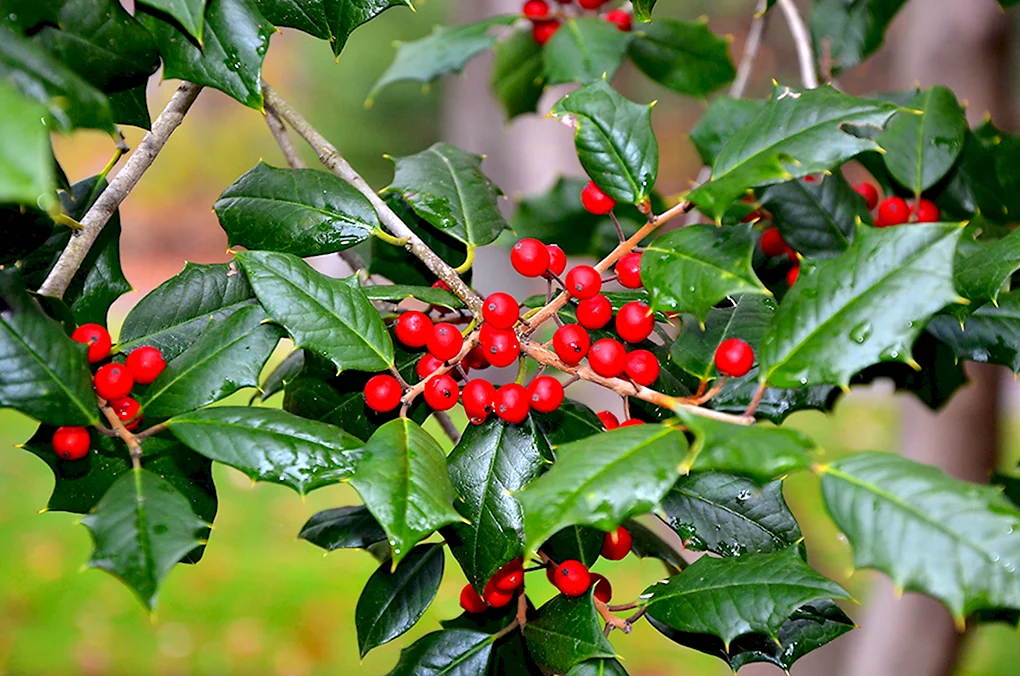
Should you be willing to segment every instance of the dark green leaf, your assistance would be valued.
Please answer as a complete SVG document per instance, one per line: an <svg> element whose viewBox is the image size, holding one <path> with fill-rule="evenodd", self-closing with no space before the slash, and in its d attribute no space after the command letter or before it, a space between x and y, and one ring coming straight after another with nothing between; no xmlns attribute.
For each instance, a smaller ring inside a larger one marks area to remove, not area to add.
<svg viewBox="0 0 1020 676"><path fill-rule="evenodd" d="M395 567L415 544L439 528L460 521L461 517L452 506L454 493L447 471L446 459L439 444L415 423L404 418L398 418L381 426L366 443L356 471L350 482L358 492L366 506L387 533Z"/></svg>
<svg viewBox="0 0 1020 676"><path fill-rule="evenodd" d="M529 620L523 630L529 651L538 663L558 672L565 672L584 660L616 657L612 645L603 634L590 593L577 597L558 595L541 607L536 618Z"/></svg>
<svg viewBox="0 0 1020 676"><path fill-rule="evenodd" d="M849 248L859 223L873 224L864 199L854 190L841 173L837 172L813 182L796 179L767 188L758 201L769 211L784 240L800 254L810 258L830 258Z"/></svg>
<svg viewBox="0 0 1020 676"><path fill-rule="evenodd" d="M605 192L621 202L638 203L649 197L657 178L659 154L657 141L651 123L651 105L641 105L628 100L618 93L604 80L599 80L567 95L557 102L551 112L552 116L569 120L575 129L575 143L581 165L588 174Z"/></svg>
<svg viewBox="0 0 1020 676"><path fill-rule="evenodd" d="M714 360L715 351L723 341L732 338L740 338L757 350L769 326L777 306L772 298L753 295L742 295L736 299L736 306L710 309L705 318L703 330L699 325L697 318L692 315L684 315L680 334L670 349L670 360L686 372L702 381L707 381L717 376Z"/></svg>
<svg viewBox="0 0 1020 676"><path fill-rule="evenodd" d="M520 505L515 495L538 476L544 465L544 457L550 453L543 438L530 418L519 424L504 423L493 416L481 425L468 425L448 459L449 472L457 500L454 505L467 522L450 525L445 535L452 551L469 580L480 594L486 583L504 564L523 554L524 523Z"/></svg>
<svg viewBox="0 0 1020 676"><path fill-rule="evenodd" d="M323 510L313 515L303 526L298 537L328 551L345 548L365 549L373 545L385 542L387 536L379 524L363 505Z"/></svg>
<svg viewBox="0 0 1020 676"><path fill-rule="evenodd" d="M399 661L388 676L477 676L486 672L493 646L492 638L489 634L467 629L450 629L429 633L401 652Z"/></svg>
<svg viewBox="0 0 1020 676"><path fill-rule="evenodd" d="M320 39L329 40L333 37L327 17L326 0L256 0L259 9L264 16L276 26L294 28ZM331 9L338 9L340 5L348 5L352 3L337 0ZM367 4L363 1L355 0L355 4Z"/></svg>
<svg viewBox="0 0 1020 676"><path fill-rule="evenodd" d="M177 78L218 89L247 106L262 110L261 74L262 62L275 28L260 12L254 0L208 0L201 45L171 23L155 14L140 10L137 14L138 19L154 37L163 60L163 78Z"/></svg>
<svg viewBox="0 0 1020 676"><path fill-rule="evenodd" d="M598 659L596 660L589 660L576 664L565 676L627 676L627 672L617 660L613 659Z"/></svg>
<svg viewBox="0 0 1020 676"><path fill-rule="evenodd" d="M542 546L542 551L555 561L577 560L589 567L598 560L605 538L605 533L599 529L588 526L568 526L551 535Z"/></svg>
<svg viewBox="0 0 1020 676"><path fill-rule="evenodd" d="M355 614L355 618L360 654L362 658L372 649L395 639L414 626L428 608L437 593L444 571L444 553L442 544L425 544L413 548L399 565L385 560L373 574L366 584L359 598Z"/></svg>
<svg viewBox="0 0 1020 676"><path fill-rule="evenodd" d="M396 284L423 285L431 285L436 279L435 274L421 261L403 247L398 247L385 242L378 238L371 238L371 261L369 265L369 273L382 275ZM466 260L466 246L446 233L433 227L415 213L401 196L394 192L383 192L382 197L387 204L415 234L422 238L423 242L440 258L452 265L459 265ZM460 275L465 282L470 283L472 270Z"/></svg>
<svg viewBox="0 0 1020 676"><path fill-rule="evenodd" d="M625 522L624 526L632 537L632 550L639 558L653 558L661 560L668 571L673 574L685 569L689 564L675 549L651 529L632 519Z"/></svg>
<svg viewBox="0 0 1020 676"><path fill-rule="evenodd" d="M57 24L61 0L1 0L0 5L0 22L21 34L28 34L32 32L42 24Z"/></svg>
<svg viewBox="0 0 1020 676"><path fill-rule="evenodd" d="M139 4L164 12L178 22L188 34L200 42L203 40L203 31L204 25L203 18L205 14L207 0L139 0Z"/></svg>
<svg viewBox="0 0 1020 676"><path fill-rule="evenodd" d="M989 304L983 305L967 317L963 324L954 316L938 314L929 322L927 330L938 339L950 347L958 358L984 363L999 364L1009 367L1014 373L1020 373L1020 290L1000 294L997 305Z"/></svg>
<svg viewBox="0 0 1020 676"><path fill-rule="evenodd" d="M964 230L957 249L954 264L954 277L956 285L962 296L975 303L995 302L1012 274L1020 267L1020 230L1015 230L1000 239L976 239L983 229L977 224L973 223Z"/></svg>
<svg viewBox="0 0 1020 676"><path fill-rule="evenodd" d="M951 399L956 390L967 384L968 380L962 364L950 346L935 337L928 331L924 331L914 344L912 352L916 366L895 362L883 362L870 366L859 373L852 379L851 385L866 384L882 378L890 378L897 390L911 392L931 409L938 409Z"/></svg>
<svg viewBox="0 0 1020 676"><path fill-rule="evenodd" d="M305 365L305 350L297 349L291 352L283 361L279 363L269 375L264 378L260 386L261 394L260 399L264 401L273 395L283 390L301 374ZM305 416L312 418L314 416Z"/></svg>
<svg viewBox="0 0 1020 676"><path fill-rule="evenodd" d="M299 347L309 349L330 359L339 370L353 369L369 371L380 371L394 364L393 345L380 316L361 290L357 275L344 279L332 279L318 272L305 262L293 255L259 251L237 253L236 258L244 270L256 294L272 320L283 325Z"/></svg>
<svg viewBox="0 0 1020 676"><path fill-rule="evenodd" d="M840 586L826 579L808 566L794 547L776 552L724 558L702 557L682 573L650 587L642 595L648 616L662 624L682 632L704 634L719 637L727 647L739 636L754 632L775 638L784 623L797 608L809 603L838 598L849 598L849 594Z"/></svg>
<svg viewBox="0 0 1020 676"><path fill-rule="evenodd" d="M551 447L557 447L563 444L586 438L604 431L603 425L595 413L585 405L571 399L565 399L561 406L551 413L546 414L532 413L536 425Z"/></svg>
<svg viewBox="0 0 1020 676"><path fill-rule="evenodd" d="M641 278L651 293L652 308L677 312L691 312L703 321L711 307L729 296L739 294L768 294L767 290L756 276L751 264L754 245L750 224L723 227L701 224L679 229L653 240L642 257Z"/></svg>
<svg viewBox="0 0 1020 676"><path fill-rule="evenodd" d="M782 481L775 481L762 485L748 479L720 472L696 472L680 479L662 501L661 509L668 524L683 538L686 548L698 551L709 551L724 556L737 556L778 551L793 546L802 539L801 530L783 498Z"/></svg>
<svg viewBox="0 0 1020 676"><path fill-rule="evenodd" d="M976 212L997 223L1007 224L1016 221L1016 216L1020 211L1020 174L1011 168L1012 160L1020 150L1020 137L1001 132L989 121L973 132L966 133L962 154L946 180L946 187L935 197L937 204L943 212L959 219L971 218Z"/></svg>
<svg viewBox="0 0 1020 676"><path fill-rule="evenodd" d="M898 589L922 592L943 601L961 626L965 616L979 609L998 608L1020 609L1020 579L1015 572L1020 564L1020 512L997 488L963 482L946 475L942 470L891 454L859 453L841 459L824 468L822 491L828 511L853 546L855 567L877 569L889 574Z"/></svg>
<svg viewBox="0 0 1020 676"><path fill-rule="evenodd" d="M678 466L687 445L684 435L675 429L655 424L621 428L587 439L563 445L557 449L557 461L550 470L518 495L524 510L526 551L533 551L555 532L569 525L592 525L607 532L619 526L626 518L651 511L680 475Z"/></svg>
<svg viewBox="0 0 1020 676"><path fill-rule="evenodd" d="M92 535L94 547L88 566L102 569L119 578L132 589L149 610L154 610L161 583L171 569L200 543L201 533L209 526L193 512L188 500L170 484L151 472L143 469L133 469L116 480L93 511L81 520Z"/></svg>
<svg viewBox="0 0 1020 676"><path fill-rule="evenodd" d="M410 0L324 0L326 8L326 18L331 34L330 43L335 55L339 56L352 32L357 28L390 8L405 6L414 9Z"/></svg>
<svg viewBox="0 0 1020 676"><path fill-rule="evenodd" d="M770 100L760 113L728 139L713 164L712 179L686 196L706 215L718 219L735 200L747 189L783 182L791 179L824 172L867 150L874 150L879 146L874 139L852 135L851 126L882 126L899 109L894 104L876 100L861 99L839 92L828 86L810 90L797 90L777 85Z"/></svg>
<svg viewBox="0 0 1020 676"><path fill-rule="evenodd" d="M766 101L750 99L735 99L721 95L712 101L690 133L690 137L704 163L709 166L713 164L728 140L758 115L765 105Z"/></svg>
<svg viewBox="0 0 1020 676"><path fill-rule="evenodd" d="M331 173L309 169L278 169L260 162L229 186L213 206L230 245L240 245L250 250L258 249L288 253L303 257L331 253L350 248L366 240L379 225L376 213L368 200L351 185Z"/></svg>
<svg viewBox="0 0 1020 676"><path fill-rule="evenodd" d="M232 264L219 264L203 265L186 263L183 271L166 281L139 301L125 319L120 334L119 352L127 352L141 345L149 345L160 349L165 359L169 362L190 347L208 327L210 322L220 323L240 308L255 305L254 295L244 275Z"/></svg>
<svg viewBox="0 0 1020 676"><path fill-rule="evenodd" d="M370 301L387 301L395 303L411 298L437 306L454 309L463 308L465 304L459 298L449 291L434 287L393 284L382 284L362 287L363 292Z"/></svg>
<svg viewBox="0 0 1020 676"><path fill-rule="evenodd" d="M958 298L952 279L952 260L962 228L949 224L917 224L883 229L861 226L850 249L836 258L814 263L806 260L796 284L781 303L758 357L761 365L760 380L781 388L823 384L846 385L853 373L879 361L911 361L911 347L932 314Z"/></svg>
<svg viewBox="0 0 1020 676"><path fill-rule="evenodd" d="M901 184L918 194L934 185L949 171L962 151L966 134L968 130L966 118L954 94L946 87L936 86L924 91L919 91L909 104L910 110L898 113L878 139L879 144L886 150L883 157L886 166L893 177Z"/></svg>
<svg viewBox="0 0 1020 676"><path fill-rule="evenodd" d="M714 34L707 26L707 19L695 22L687 22L669 19L660 20L640 28L630 46L630 55L636 65L651 79L678 93L698 97L703 97L732 81L736 73L729 54L728 46L730 41Z"/></svg>
<svg viewBox="0 0 1020 676"><path fill-rule="evenodd" d="M151 130L151 120L148 109L146 95L146 82L121 90L106 92L112 109L112 115L115 122L119 124L135 126L147 130Z"/></svg>
<svg viewBox="0 0 1020 676"><path fill-rule="evenodd" d="M855 66L863 61L881 46L886 29L906 0L817 0L810 18L810 28L817 55L831 60L833 73Z"/></svg>
<svg viewBox="0 0 1020 676"><path fill-rule="evenodd" d="M756 417L780 424L792 413L803 410L831 411L833 406L841 391L838 387L827 385L806 386L787 389L767 386L756 411ZM724 384L722 390L705 406L719 411L741 415L755 398L759 384L759 369L756 365L742 378L730 378Z"/></svg>
<svg viewBox="0 0 1020 676"><path fill-rule="evenodd" d="M299 417L277 409L257 407L212 407L175 417L166 423L172 433L187 446L209 458L238 469L255 481L266 481L291 487L302 495L321 487L338 483L352 476L358 461L358 450L364 445L361 441L333 426Z"/></svg>
<svg viewBox="0 0 1020 676"><path fill-rule="evenodd" d="M43 195L52 193L55 188L54 168L50 151L49 131L43 121L46 109L39 103L24 96L12 86L4 82L0 84L0 110L4 111L0 119L0 202L11 202L35 205ZM10 240L5 237L5 249Z"/></svg>
<svg viewBox="0 0 1020 676"><path fill-rule="evenodd" d="M542 50L545 77L550 85L578 82L582 84L604 79L611 81L625 58L633 35L620 31L615 25L597 17L579 17L569 19L562 23L553 36Z"/></svg>
<svg viewBox="0 0 1020 676"><path fill-rule="evenodd" d="M534 113L545 85L543 73L542 47L533 38L530 30L516 30L507 38L497 43L493 49L493 62L491 76L491 86L494 94L503 106L508 118L527 113Z"/></svg>

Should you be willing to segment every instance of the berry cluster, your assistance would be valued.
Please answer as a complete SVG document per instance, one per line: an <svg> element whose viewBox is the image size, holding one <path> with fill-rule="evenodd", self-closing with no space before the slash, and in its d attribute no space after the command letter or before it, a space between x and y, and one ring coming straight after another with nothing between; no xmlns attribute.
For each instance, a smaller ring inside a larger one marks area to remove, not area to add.
<svg viewBox="0 0 1020 676"><path fill-rule="evenodd" d="M543 45L549 41L561 26L560 18L568 15L574 0L555 0L561 7L554 11L547 0L528 0L523 4L522 11L523 16L531 21L533 38L538 44ZM632 28L632 17L630 13L621 9L613 9L602 15L604 20L617 26L620 31L629 32ZM598 12L609 0L577 0L578 7L582 10Z"/></svg>
<svg viewBox="0 0 1020 676"><path fill-rule="evenodd" d="M136 430L142 421L139 402L130 395L135 384L151 384L167 365L159 349L149 346L142 346L129 353L124 363L110 362L99 367L93 377L93 384L98 397L106 401L128 430ZM59 427L52 437L52 447L59 457L65 460L76 460L85 457L90 450L91 442L89 431L84 427ZM87 359L91 365L107 360L110 355L112 343L108 330L97 324L85 324L76 328L70 338L88 346Z"/></svg>

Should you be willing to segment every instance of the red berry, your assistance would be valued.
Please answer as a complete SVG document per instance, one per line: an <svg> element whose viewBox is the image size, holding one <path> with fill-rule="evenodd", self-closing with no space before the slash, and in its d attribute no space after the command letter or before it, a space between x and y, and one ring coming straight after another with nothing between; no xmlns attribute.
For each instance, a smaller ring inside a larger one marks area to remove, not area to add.
<svg viewBox="0 0 1020 676"><path fill-rule="evenodd" d="M879 201L879 194L877 188L873 184L866 182L862 182L854 185L854 190L860 194L866 201L867 207L869 211L874 209L877 205Z"/></svg>
<svg viewBox="0 0 1020 676"><path fill-rule="evenodd" d="M366 405L375 412L387 412L396 408L400 403L403 392L399 383L392 375L380 374L369 379L364 388L364 394Z"/></svg>
<svg viewBox="0 0 1020 676"><path fill-rule="evenodd" d="M551 376L540 376L531 381L527 389L530 399L530 407L541 413L549 413L557 409L562 403L564 399L564 390L562 384L555 378Z"/></svg>
<svg viewBox="0 0 1020 676"><path fill-rule="evenodd" d="M592 573L591 576L594 589L594 597L603 603L609 603L612 597L612 588L610 583L607 578L599 574Z"/></svg>
<svg viewBox="0 0 1020 676"><path fill-rule="evenodd" d="M64 460L77 460L86 456L90 450L91 444L90 434L85 427L76 427L67 426L57 428L52 437L52 446L57 455Z"/></svg>
<svg viewBox="0 0 1020 676"><path fill-rule="evenodd" d="M522 562L522 558L515 558L500 568L492 577L491 581L496 590L506 592L512 592L524 583L524 578Z"/></svg>
<svg viewBox="0 0 1020 676"><path fill-rule="evenodd" d="M660 365L657 357L651 351L640 349L631 352L627 354L625 372L631 380L640 385L649 386L658 378L660 371Z"/></svg>
<svg viewBox="0 0 1020 676"><path fill-rule="evenodd" d="M465 585L460 594L460 605L466 612L474 614L481 613L488 609L488 605L484 599L477 593L471 584Z"/></svg>
<svg viewBox="0 0 1020 676"><path fill-rule="evenodd" d="M575 366L581 362L588 353L591 346L591 341L588 333L580 326L576 324L567 324L557 329L553 336L553 348L560 360L570 366Z"/></svg>
<svg viewBox="0 0 1020 676"><path fill-rule="evenodd" d="M485 380L475 379L466 383L462 391L461 397L463 406L469 421L475 424L481 424L492 411L496 390L492 384Z"/></svg>
<svg viewBox="0 0 1020 676"><path fill-rule="evenodd" d="M635 426L643 425L646 423L641 420L631 418L622 422L619 426L621 428Z"/></svg>
<svg viewBox="0 0 1020 676"><path fill-rule="evenodd" d="M641 254L632 252L627 254L620 258L615 267L615 271L618 277L620 284L626 288L637 289L643 286L640 274L641 258Z"/></svg>
<svg viewBox="0 0 1020 676"><path fill-rule="evenodd" d="M613 210L616 204L616 200L604 192L596 185L594 181L590 181L582 190L581 197L583 206L589 212L596 215L603 215L607 214Z"/></svg>
<svg viewBox="0 0 1020 676"><path fill-rule="evenodd" d="M940 219L940 211L933 201L923 198L921 198L916 205L911 205L911 211L915 216L917 222L938 222Z"/></svg>
<svg viewBox="0 0 1020 676"><path fill-rule="evenodd" d="M769 257L777 257L783 255L789 248L787 244L782 237L778 229L774 227L764 229L761 235L760 242L760 246L764 254Z"/></svg>
<svg viewBox="0 0 1020 676"><path fill-rule="evenodd" d="M894 196L888 198L881 202L878 208L878 218L882 225L881 227L886 227L898 225L906 223L909 219L911 211L909 206L903 198Z"/></svg>
<svg viewBox="0 0 1020 676"><path fill-rule="evenodd" d="M483 599L488 605L494 608L500 608L505 606L510 603L514 595L512 591L505 592L496 588L491 579L486 584L483 590Z"/></svg>
<svg viewBox="0 0 1020 676"><path fill-rule="evenodd" d="M608 1L606 0L578 0L578 4L584 9L590 10L594 10L599 8Z"/></svg>
<svg viewBox="0 0 1020 676"><path fill-rule="evenodd" d="M444 362L430 354L426 354L417 362L416 371L420 379L425 379L426 378L444 364Z"/></svg>
<svg viewBox="0 0 1020 676"><path fill-rule="evenodd" d="M591 576L586 566L578 560L567 560L557 566L553 575L553 583L564 595L574 597L580 596L587 592L591 584Z"/></svg>
<svg viewBox="0 0 1020 676"><path fill-rule="evenodd" d="M522 385L515 383L510 383L499 388L496 392L494 399L494 409L497 416L504 421L512 423L520 423L527 417L529 410L528 392Z"/></svg>
<svg viewBox="0 0 1020 676"><path fill-rule="evenodd" d="M463 346L463 337L455 325L444 323L435 324L426 344L429 353L441 360L446 361L455 358Z"/></svg>
<svg viewBox="0 0 1020 676"><path fill-rule="evenodd" d="M554 275L561 275L564 271L566 267L567 259L563 250L556 244L547 245L547 250L549 257L549 262L547 270Z"/></svg>
<svg viewBox="0 0 1020 676"><path fill-rule="evenodd" d="M110 354L112 342L108 330L97 324L91 323L78 326L71 335L72 340L88 345L87 357L88 363L95 363L104 359Z"/></svg>
<svg viewBox="0 0 1020 676"><path fill-rule="evenodd" d="M606 296L600 294L581 301L578 305L576 311L577 320L580 325L588 329L594 330L601 329L607 325L612 318L613 314L612 304Z"/></svg>
<svg viewBox="0 0 1020 676"><path fill-rule="evenodd" d="M94 386L99 397L108 401L112 401L123 398L130 394L134 381L130 371L126 366L116 363L110 363L99 368L94 377Z"/></svg>
<svg viewBox="0 0 1020 676"><path fill-rule="evenodd" d="M549 7L545 0L528 0L523 4L522 14L529 19L541 19L547 17L549 13Z"/></svg>
<svg viewBox="0 0 1020 676"><path fill-rule="evenodd" d="M438 280L432 284L432 288L450 292L451 288L442 280ZM449 312L449 309L444 307L433 305L429 306L430 311L438 312L442 314L443 313Z"/></svg>
<svg viewBox="0 0 1020 676"><path fill-rule="evenodd" d="M537 21L533 23L532 30L533 39L540 45L544 45L553 37L560 27L560 22L556 19L545 21Z"/></svg>
<svg viewBox="0 0 1020 676"><path fill-rule="evenodd" d="M572 296L580 300L590 298L596 295L600 292L602 283L600 274L594 267L586 265L578 265L571 269L567 274L565 281L567 292Z"/></svg>
<svg viewBox="0 0 1020 676"><path fill-rule="evenodd" d="M465 356L462 362L463 368L471 370L483 370L489 368L490 365L486 359L484 351L481 345L475 345Z"/></svg>
<svg viewBox="0 0 1020 676"><path fill-rule="evenodd" d="M614 532L606 533L601 551L601 555L606 559L616 561L621 560L627 556L631 549L632 543L632 537L627 529L621 526L617 528Z"/></svg>
<svg viewBox="0 0 1020 676"><path fill-rule="evenodd" d="M604 377L616 377L623 373L626 363L626 350L621 343L612 339L607 338L596 341L588 354L588 362L594 372Z"/></svg>
<svg viewBox="0 0 1020 676"><path fill-rule="evenodd" d="M129 353L126 359L126 366L131 373L135 383L144 384L151 384L165 368L166 363L159 349L149 346L142 346Z"/></svg>
<svg viewBox="0 0 1020 676"><path fill-rule="evenodd" d="M655 321L653 313L647 305L638 301L632 301L623 305L617 313L615 325L617 334L625 341L631 343L639 343L649 337L654 327Z"/></svg>
<svg viewBox="0 0 1020 676"><path fill-rule="evenodd" d="M608 22L616 25L621 32L630 32L632 28L632 19L631 14L621 9L615 9L606 13L603 18Z"/></svg>
<svg viewBox="0 0 1020 676"><path fill-rule="evenodd" d="M509 294L501 292L497 292L488 296L484 301L482 310L484 320L496 329L509 329L515 325L519 317L519 306L516 300Z"/></svg>
<svg viewBox="0 0 1020 676"><path fill-rule="evenodd" d="M754 354L750 344L738 338L729 338L721 343L716 350L714 358L716 367L721 374L733 377L740 377L746 374L752 368L754 361Z"/></svg>
<svg viewBox="0 0 1020 676"><path fill-rule="evenodd" d="M619 420L614 414L608 411L602 411L596 414L606 430L611 430L619 427Z"/></svg>
<svg viewBox="0 0 1020 676"><path fill-rule="evenodd" d="M513 246L510 256L512 267L520 274L526 277L538 277L545 273L550 264L550 258L548 248L539 240L532 238L526 238L519 241Z"/></svg>
<svg viewBox="0 0 1020 676"><path fill-rule="evenodd" d="M483 333L480 337L485 357L490 365L497 367L507 367L520 357L520 344L514 331L510 330L491 328L489 332Z"/></svg>
<svg viewBox="0 0 1020 676"><path fill-rule="evenodd" d="M457 403L460 394L459 388L453 378L447 374L443 374L434 377L427 381L424 390L424 397L429 406L437 411L445 411L450 409Z"/></svg>
<svg viewBox="0 0 1020 676"><path fill-rule="evenodd" d="M786 280L788 288L793 286L796 282L799 276L800 266L799 264L793 264L788 270L786 276Z"/></svg>
<svg viewBox="0 0 1020 676"><path fill-rule="evenodd" d="M433 329L433 325L431 319L423 313L418 311L408 311L401 314L397 320L395 327L395 334L398 340L405 346L416 349L425 346Z"/></svg>
<svg viewBox="0 0 1020 676"><path fill-rule="evenodd" d="M138 401L131 397L125 397L109 403L119 419L125 424L125 428L130 431L137 429L143 419L139 414L141 407Z"/></svg>

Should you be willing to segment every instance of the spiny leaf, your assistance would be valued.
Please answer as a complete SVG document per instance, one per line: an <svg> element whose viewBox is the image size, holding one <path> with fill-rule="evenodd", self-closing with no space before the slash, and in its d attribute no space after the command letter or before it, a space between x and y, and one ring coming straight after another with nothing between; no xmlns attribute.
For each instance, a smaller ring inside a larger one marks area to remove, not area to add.
<svg viewBox="0 0 1020 676"><path fill-rule="evenodd" d="M777 306L772 298L748 294L737 297L735 306L724 308L711 308L704 319L704 329L700 328L697 317L684 314L680 334L670 349L670 359L686 372L704 382L717 377L714 356L720 344L730 338L740 338L756 349L767 331Z"/></svg>
<svg viewBox="0 0 1020 676"><path fill-rule="evenodd" d="M203 37L203 19L206 7L206 0L138 0L140 4L165 12L179 23L192 37L201 42Z"/></svg>
<svg viewBox="0 0 1020 676"><path fill-rule="evenodd" d="M980 307L967 317L963 324L956 317L941 314L932 318L927 327L927 331L951 348L957 358L984 363L999 364L1009 367L1014 373L1020 373L1020 290L1000 294L997 305L987 304Z"/></svg>
<svg viewBox="0 0 1020 676"><path fill-rule="evenodd" d="M661 19L646 26L640 27L630 45L629 53L635 64L651 79L678 93L698 97L703 97L732 81L736 73L728 51L729 41L713 33L707 26L707 21L688 22L669 19Z"/></svg>
<svg viewBox="0 0 1020 676"><path fill-rule="evenodd" d="M893 177L901 184L919 194L931 187L949 171L962 151L968 127L964 113L954 94L946 87L937 86L916 93L909 105L911 109L897 114L890 122L877 141L885 150L883 157L886 166Z"/></svg>
<svg viewBox="0 0 1020 676"><path fill-rule="evenodd" d="M544 75L550 85L578 82L584 84L604 78L611 81L626 56L633 34L620 31L615 25L597 17L567 18L542 50L542 58L544 65Z"/></svg>
<svg viewBox="0 0 1020 676"><path fill-rule="evenodd" d="M592 595L589 593L578 597L556 596L539 609L537 617L530 619L523 629L529 651L538 663L558 672L566 671L582 661L600 658L612 658L616 655L612 646L602 632L593 602Z"/></svg>
<svg viewBox="0 0 1020 676"><path fill-rule="evenodd" d="M427 634L408 647L402 650L397 664L388 676L475 676L486 673L493 647L491 634L467 629L447 629Z"/></svg>
<svg viewBox="0 0 1020 676"><path fill-rule="evenodd" d="M712 166L722 149L730 138L757 116L766 104L764 100L746 99L734 99L724 95L713 99L690 133L690 138L703 161L707 166Z"/></svg>

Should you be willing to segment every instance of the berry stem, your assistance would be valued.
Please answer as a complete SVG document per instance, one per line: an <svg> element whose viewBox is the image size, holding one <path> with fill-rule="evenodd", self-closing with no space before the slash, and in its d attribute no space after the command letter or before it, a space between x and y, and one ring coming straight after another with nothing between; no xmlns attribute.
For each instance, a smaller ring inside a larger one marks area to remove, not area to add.
<svg viewBox="0 0 1020 676"><path fill-rule="evenodd" d="M460 441L460 433L456 426L449 415L446 411L433 411L433 414L443 431L455 446Z"/></svg>
<svg viewBox="0 0 1020 676"><path fill-rule="evenodd" d="M403 377L394 364L389 367L390 372L400 385L404 391L408 390L410 386Z"/></svg>
<svg viewBox="0 0 1020 676"><path fill-rule="evenodd" d="M718 395L727 380L728 376L721 376L709 391L704 392L704 381L699 386L699 393L692 397L683 400L693 405L699 406L707 402L717 395Z"/></svg>
<svg viewBox="0 0 1020 676"><path fill-rule="evenodd" d="M402 397L402 404L400 412L400 417L406 417L407 411L414 400L418 396L423 392L428 381L435 377L449 372L459 365L470 350L478 344L478 332L476 331L466 337L459 353L452 359L445 363L415 385L409 387Z"/></svg>
<svg viewBox="0 0 1020 676"><path fill-rule="evenodd" d="M150 427L145 430L134 435L139 442L149 437L164 431L168 428L164 422Z"/></svg>
<svg viewBox="0 0 1020 676"><path fill-rule="evenodd" d="M408 242L408 238L404 237L394 237L380 228L374 228L371 233L372 235L385 242L392 245L402 247L406 246Z"/></svg>
<svg viewBox="0 0 1020 676"><path fill-rule="evenodd" d="M520 622L518 618L515 618L511 623L491 636L490 642L494 642L511 633L520 626ZM525 598L522 594L520 598Z"/></svg>
<svg viewBox="0 0 1020 676"><path fill-rule="evenodd" d="M475 252L476 248L474 245L468 244L466 247L466 257L463 263L455 268L454 271L458 274L463 274L469 271L471 268L475 259Z"/></svg>
<svg viewBox="0 0 1020 676"><path fill-rule="evenodd" d="M609 215L613 223L618 235L619 240L622 244L627 239L621 226L618 219L613 211L609 211Z"/></svg>
<svg viewBox="0 0 1020 676"><path fill-rule="evenodd" d="M640 604L637 600L629 603L616 605L609 605L607 606L610 611L615 612L625 611L633 609L638 608Z"/></svg>
<svg viewBox="0 0 1020 676"><path fill-rule="evenodd" d="M622 631L628 635L632 629L626 619L621 618L614 614L604 602L596 598L594 599L595 607L606 623L606 630L610 631L614 628Z"/></svg>
<svg viewBox="0 0 1020 676"><path fill-rule="evenodd" d="M98 432L104 436L112 438L116 438L118 436L115 431L102 425L102 424L97 422L93 426Z"/></svg>
<svg viewBox="0 0 1020 676"><path fill-rule="evenodd" d="M748 407L744 412L744 416L753 418L753 417L765 394L767 388L765 383L761 381Z"/></svg>
<svg viewBox="0 0 1020 676"><path fill-rule="evenodd" d="M128 430L107 401L103 400L99 400L100 408L102 412L107 419L116 434L128 447L131 458L133 469L141 469L141 460L142 450L141 445L136 436Z"/></svg>

